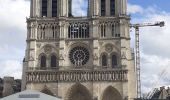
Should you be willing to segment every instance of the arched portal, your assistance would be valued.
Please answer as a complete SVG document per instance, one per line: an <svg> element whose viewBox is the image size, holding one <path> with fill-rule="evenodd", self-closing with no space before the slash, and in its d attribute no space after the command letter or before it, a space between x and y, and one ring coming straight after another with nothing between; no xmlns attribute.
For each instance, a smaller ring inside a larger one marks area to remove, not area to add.
<svg viewBox="0 0 170 100"><path fill-rule="evenodd" d="M121 95L118 90L117 91L114 87L110 86L106 88L103 93L102 100L122 100L121 97Z"/></svg>
<svg viewBox="0 0 170 100"><path fill-rule="evenodd" d="M42 88L41 92L46 94L49 95L54 96L54 94L50 91L52 90L48 89L49 88L45 85L43 89Z"/></svg>
<svg viewBox="0 0 170 100"><path fill-rule="evenodd" d="M67 95L65 100L92 100L92 97L90 93L86 87L78 83L74 85L68 90Z"/></svg>

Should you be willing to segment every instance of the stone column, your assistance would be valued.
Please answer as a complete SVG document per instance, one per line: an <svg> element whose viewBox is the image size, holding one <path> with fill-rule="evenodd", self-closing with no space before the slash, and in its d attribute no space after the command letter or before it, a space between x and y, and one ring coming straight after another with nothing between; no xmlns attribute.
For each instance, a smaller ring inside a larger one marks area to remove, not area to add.
<svg viewBox="0 0 170 100"><path fill-rule="evenodd" d="M96 17L94 16L99 16L100 12L99 14L100 10L100 0L90 0L90 2L89 0L90 5L89 9L90 7L89 11L90 9L89 13L90 11L90 16Z"/></svg>
<svg viewBox="0 0 170 100"><path fill-rule="evenodd" d="M30 17L33 17L33 0L29 1L31 2L30 5Z"/></svg>
<svg viewBox="0 0 170 100"><path fill-rule="evenodd" d="M110 16L110 0L106 0L105 3L106 1L106 16Z"/></svg>
<svg viewBox="0 0 170 100"><path fill-rule="evenodd" d="M41 0L31 0L30 7L30 17L40 17L41 15Z"/></svg>
<svg viewBox="0 0 170 100"><path fill-rule="evenodd" d="M48 0L47 12L47 16L50 17L52 17L52 0Z"/></svg>
<svg viewBox="0 0 170 100"><path fill-rule="evenodd" d="M60 17L68 17L68 9L69 11L68 6L68 0L60 0Z"/></svg>
<svg viewBox="0 0 170 100"><path fill-rule="evenodd" d="M127 14L127 0L123 0L123 12L121 13L126 14Z"/></svg>

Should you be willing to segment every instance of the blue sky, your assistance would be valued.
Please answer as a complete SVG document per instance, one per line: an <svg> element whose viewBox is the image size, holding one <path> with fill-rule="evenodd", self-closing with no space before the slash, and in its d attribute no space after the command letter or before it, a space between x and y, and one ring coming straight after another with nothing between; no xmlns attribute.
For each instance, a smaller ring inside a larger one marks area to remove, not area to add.
<svg viewBox="0 0 170 100"><path fill-rule="evenodd" d="M146 22L153 23L159 21L165 21L165 27L162 28L158 27L150 27L140 28L140 40L141 60L141 73L142 91L144 93L150 91L154 88L161 86L170 86L170 72L169 74L170 66L170 43L168 42L170 38L170 31L169 27L170 23L170 9L169 4L170 6L170 0L128 0L128 10L130 15L132 16L131 23L142 23ZM131 36L132 38L131 45L134 46L134 41L133 43L134 37L134 31L135 30L131 29ZM163 75L160 74L164 73L163 74Z"/></svg>
<svg viewBox="0 0 170 100"><path fill-rule="evenodd" d="M129 3L134 4L140 5L145 8L149 6L156 6L165 11L166 11L170 12L170 0L128 0Z"/></svg>
<svg viewBox="0 0 170 100"><path fill-rule="evenodd" d="M142 91L145 92L150 91L154 87L158 87L163 85L170 86L170 44L169 39L170 41L170 9L169 4L170 6L170 0L128 0L128 12L132 17L131 23L153 22L165 20L166 26L162 28L156 27L152 27L140 28L140 34L141 62L141 71L142 87ZM22 61L24 57L26 45L26 32L27 34L26 25L26 17L29 17L29 13L30 7L28 0L0 0L0 57L0 66L1 70L0 73L0 77L9 76L13 76L17 78L21 78L22 66ZM74 4L73 8L75 14L83 15L86 11L84 9L85 4L83 0L74 0ZM134 31L135 30L131 29L131 46L134 47ZM161 73L164 73L164 76L159 79Z"/></svg>

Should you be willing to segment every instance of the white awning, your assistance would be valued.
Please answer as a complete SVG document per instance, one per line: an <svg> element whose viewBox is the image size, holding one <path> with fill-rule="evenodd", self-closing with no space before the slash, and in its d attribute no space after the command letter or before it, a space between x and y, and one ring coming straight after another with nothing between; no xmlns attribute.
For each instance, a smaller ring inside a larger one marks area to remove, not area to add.
<svg viewBox="0 0 170 100"><path fill-rule="evenodd" d="M51 96L37 91L31 90L25 90L27 91L23 91L9 96L5 97L1 99L0 100L62 100L62 99Z"/></svg>

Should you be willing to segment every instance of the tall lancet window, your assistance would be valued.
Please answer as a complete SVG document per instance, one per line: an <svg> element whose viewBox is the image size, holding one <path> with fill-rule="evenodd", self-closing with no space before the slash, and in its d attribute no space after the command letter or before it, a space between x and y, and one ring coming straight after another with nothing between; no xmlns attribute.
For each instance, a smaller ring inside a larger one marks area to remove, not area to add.
<svg viewBox="0 0 170 100"><path fill-rule="evenodd" d="M69 2L69 10L68 15L69 17L73 17L72 12L72 0L67 1Z"/></svg>
<svg viewBox="0 0 170 100"><path fill-rule="evenodd" d="M57 66L57 57L54 55L52 55L51 58L51 66L52 68L56 68Z"/></svg>
<svg viewBox="0 0 170 100"><path fill-rule="evenodd" d="M40 59L40 66L43 70L46 66L46 56L44 55L42 55Z"/></svg>
<svg viewBox="0 0 170 100"><path fill-rule="evenodd" d="M106 26L107 25L103 24L101 26L101 38L105 38L106 36Z"/></svg>
<svg viewBox="0 0 170 100"><path fill-rule="evenodd" d="M42 0L42 17L45 16L47 16L47 0Z"/></svg>
<svg viewBox="0 0 170 100"><path fill-rule="evenodd" d="M103 55L102 56L101 60L102 66L105 66L106 68L107 64L107 55L105 54Z"/></svg>
<svg viewBox="0 0 170 100"><path fill-rule="evenodd" d="M115 0L110 0L110 15L113 16L115 15Z"/></svg>
<svg viewBox="0 0 170 100"><path fill-rule="evenodd" d="M106 9L106 5L105 7L106 3L105 0L101 0L101 16L105 16Z"/></svg>
<svg viewBox="0 0 170 100"><path fill-rule="evenodd" d="M57 3L58 5L57 1L58 0L52 0L52 17L57 17Z"/></svg>
<svg viewBox="0 0 170 100"><path fill-rule="evenodd" d="M117 65L117 56L116 55L112 55L112 59L111 57L112 61L112 68L115 68Z"/></svg>

